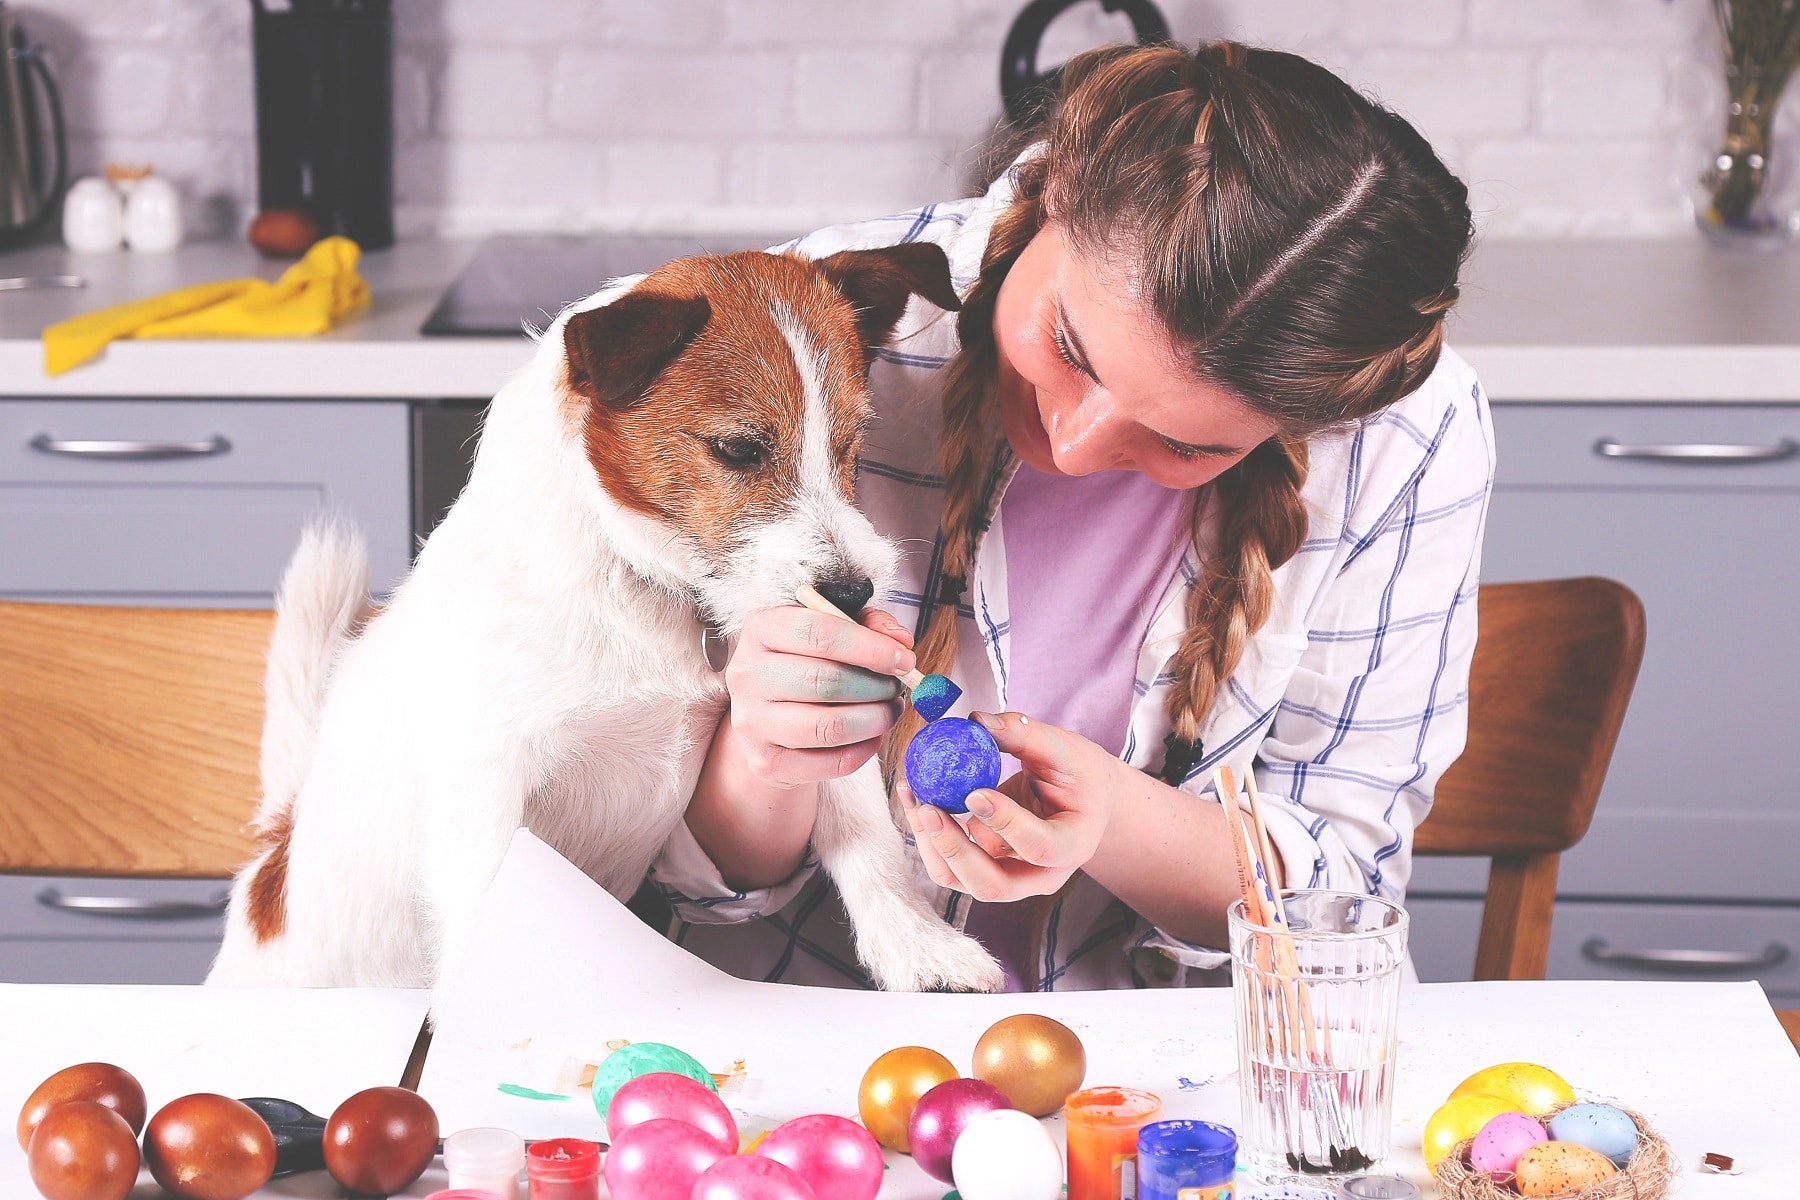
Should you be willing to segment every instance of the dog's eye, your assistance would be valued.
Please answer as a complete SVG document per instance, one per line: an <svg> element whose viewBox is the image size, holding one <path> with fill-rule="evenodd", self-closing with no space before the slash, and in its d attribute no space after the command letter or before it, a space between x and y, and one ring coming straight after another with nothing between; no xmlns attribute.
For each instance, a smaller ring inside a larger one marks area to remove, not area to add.
<svg viewBox="0 0 1800 1200"><path fill-rule="evenodd" d="M749 472L759 470L766 465L769 457L769 448L762 442L748 438L716 438L707 440L708 448L715 459L728 469L740 472Z"/></svg>

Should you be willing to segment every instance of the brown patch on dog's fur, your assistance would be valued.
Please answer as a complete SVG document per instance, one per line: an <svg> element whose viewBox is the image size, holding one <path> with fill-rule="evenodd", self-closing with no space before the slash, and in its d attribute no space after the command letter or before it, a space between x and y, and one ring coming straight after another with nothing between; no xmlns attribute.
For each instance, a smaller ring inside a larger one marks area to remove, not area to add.
<svg viewBox="0 0 1800 1200"><path fill-rule="evenodd" d="M246 890L246 921L257 941L265 944L281 935L285 928L288 856L292 830L291 810L283 810L260 836L267 849Z"/></svg>
<svg viewBox="0 0 1800 1200"><path fill-rule="evenodd" d="M677 260L659 269L611 304L572 316L564 330L571 415L599 479L615 502L678 528L711 553L728 548L737 531L770 521L799 489L805 414L804 382L774 313L783 309L811 343L830 427L830 448L845 497L853 494L856 455L869 408L864 372L875 347L885 342L915 291L947 308L957 305L943 252L931 244L836 254L818 264L793 256L752 252ZM761 443L768 451L768 464L758 471L735 471L716 460L710 445L717 440Z"/></svg>

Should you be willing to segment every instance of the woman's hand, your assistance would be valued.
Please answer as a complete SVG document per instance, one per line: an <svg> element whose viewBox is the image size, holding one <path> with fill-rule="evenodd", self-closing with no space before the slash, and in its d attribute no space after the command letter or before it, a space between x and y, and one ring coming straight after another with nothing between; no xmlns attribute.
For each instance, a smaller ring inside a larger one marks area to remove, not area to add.
<svg viewBox="0 0 1800 1200"><path fill-rule="evenodd" d="M792 788L849 775L872 757L901 712L900 687L894 675L913 666L912 635L889 612L867 608L859 623L795 606L782 606L754 612L745 623L725 674L733 733L739 739L751 774L775 787Z"/></svg>
<svg viewBox="0 0 1800 1200"><path fill-rule="evenodd" d="M940 809L918 803L903 779L898 786L922 858L934 883L967 893L979 902L1003 902L1052 893L1095 856L1112 817L1111 802L1138 774L1100 746L1079 735L1014 713L973 715L991 733L1000 749L1018 758L1024 770L993 790L979 790L968 797L970 817L966 828Z"/></svg>

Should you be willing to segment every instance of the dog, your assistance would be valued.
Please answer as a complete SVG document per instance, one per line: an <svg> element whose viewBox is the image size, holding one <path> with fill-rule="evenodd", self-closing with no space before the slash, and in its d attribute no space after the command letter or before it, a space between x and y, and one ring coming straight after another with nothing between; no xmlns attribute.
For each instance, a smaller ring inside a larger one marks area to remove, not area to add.
<svg viewBox="0 0 1800 1200"><path fill-rule="evenodd" d="M258 854L233 881L225 938L208 982L276 986L430 986L467 941L477 908L515 830L526 825L618 898L630 898L682 816L727 700L721 676L708 662L702 635L731 637L753 610L787 603L808 582L852 613L891 579L897 552L853 505L856 456L870 414L866 370L915 295L949 311L959 307L941 248L924 243L839 253L817 261L761 251L689 258L614 284L563 311L539 339L532 362L500 390L486 419L469 483L383 611L368 611L366 557L355 533L323 525L305 534L280 586L267 673ZM813 849L845 900L861 960L878 987L894 990L996 991L1003 979L992 957L933 913L910 882L913 871L875 762L821 787Z"/></svg>

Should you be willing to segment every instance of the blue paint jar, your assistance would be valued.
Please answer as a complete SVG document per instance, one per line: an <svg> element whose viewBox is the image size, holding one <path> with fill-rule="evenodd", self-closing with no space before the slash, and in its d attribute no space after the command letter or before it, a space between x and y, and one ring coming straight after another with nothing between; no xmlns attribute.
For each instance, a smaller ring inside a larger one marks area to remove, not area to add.
<svg viewBox="0 0 1800 1200"><path fill-rule="evenodd" d="M1167 1120L1148 1124L1139 1131L1136 1176L1136 1200L1233 1200L1237 1139L1234 1130L1215 1123L1193 1120Z"/></svg>

